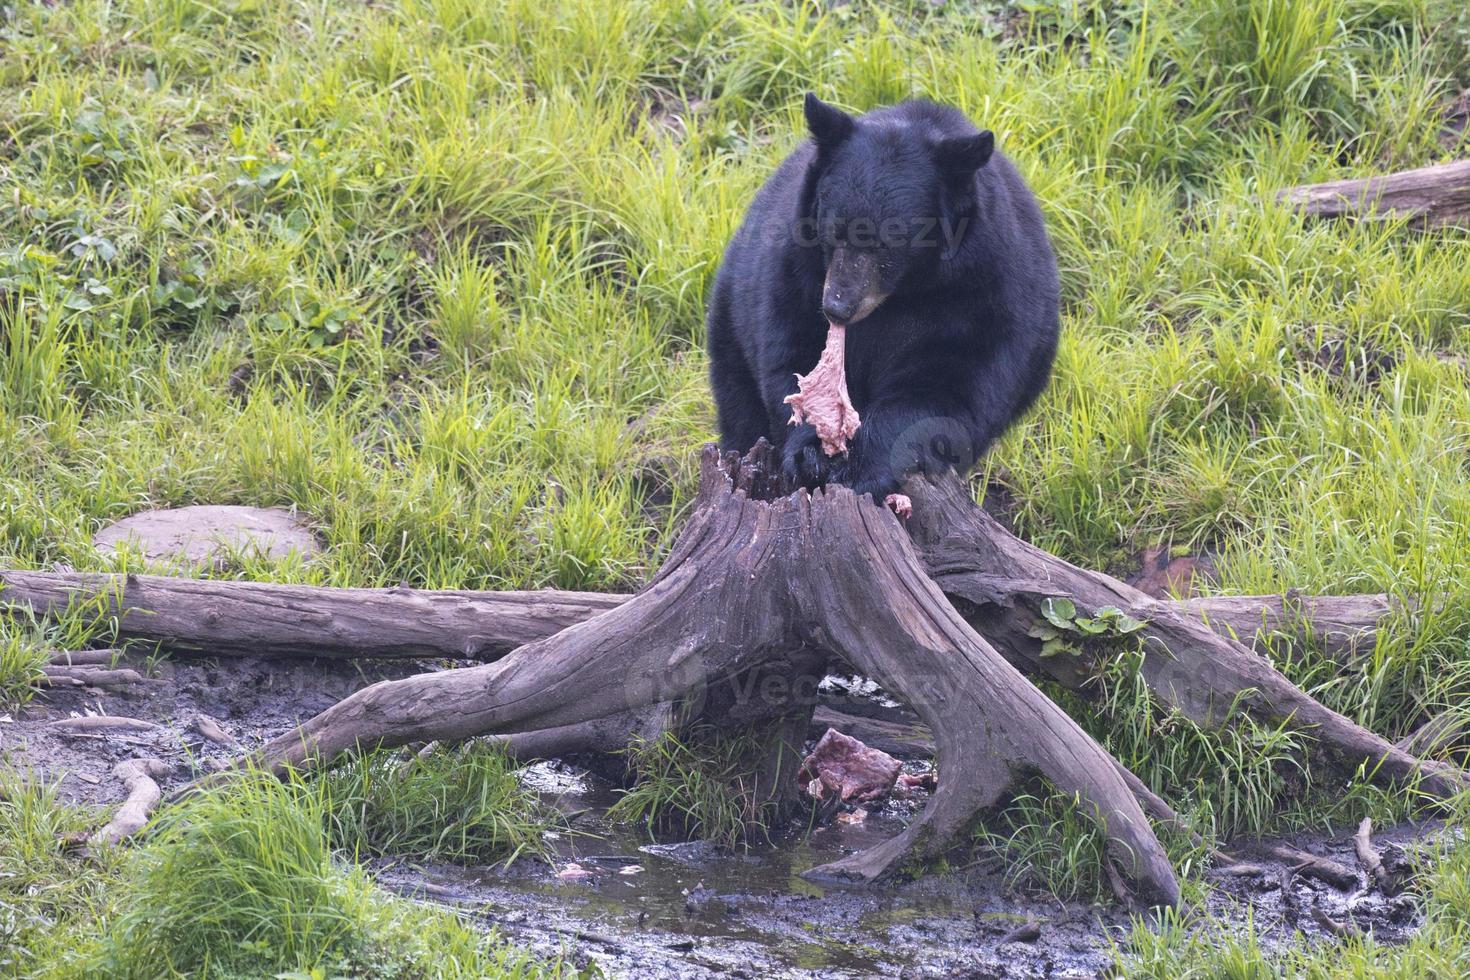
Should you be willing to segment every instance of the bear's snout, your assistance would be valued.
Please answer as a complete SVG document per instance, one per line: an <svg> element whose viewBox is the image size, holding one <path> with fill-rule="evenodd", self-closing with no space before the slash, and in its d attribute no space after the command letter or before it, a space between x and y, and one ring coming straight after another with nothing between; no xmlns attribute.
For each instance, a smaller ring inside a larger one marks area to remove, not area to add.
<svg viewBox="0 0 1470 980"><path fill-rule="evenodd" d="M830 323L846 326L855 323L870 314L886 297L881 287L879 262L873 255L839 247L834 253L828 267L823 289L822 312Z"/></svg>

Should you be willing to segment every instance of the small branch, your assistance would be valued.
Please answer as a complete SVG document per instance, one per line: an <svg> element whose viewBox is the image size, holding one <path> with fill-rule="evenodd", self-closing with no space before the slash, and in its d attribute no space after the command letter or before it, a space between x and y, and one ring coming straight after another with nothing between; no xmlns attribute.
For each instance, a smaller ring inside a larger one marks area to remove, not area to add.
<svg viewBox="0 0 1470 980"><path fill-rule="evenodd" d="M1305 215L1322 218L1361 217L1385 217L1408 218L1418 227L1470 226L1470 161L1458 161L1364 179L1337 181L1291 188L1278 193L1277 200L1292 206Z"/></svg>
<svg viewBox="0 0 1470 980"><path fill-rule="evenodd" d="M48 728L62 734L79 734L103 731L119 731L141 733L161 730L162 726L139 719L121 716L91 715L58 720L50 723Z"/></svg>
<svg viewBox="0 0 1470 980"><path fill-rule="evenodd" d="M74 667L47 666L42 668L43 674L40 680L42 685L54 687L79 687L86 686L110 689L119 689L148 683L147 678L135 670L129 669L111 669L84 666Z"/></svg>
<svg viewBox="0 0 1470 980"><path fill-rule="evenodd" d="M92 665L97 666L111 667L124 656L121 650L113 649L99 649L94 650L58 651L52 654L49 659L49 663L53 666L63 667Z"/></svg>
<svg viewBox="0 0 1470 980"><path fill-rule="evenodd" d="M1371 842L1372 823L1371 818L1363 818L1354 837L1355 853L1360 864L1385 895L1393 896L1399 889L1399 883L1394 875L1384 866L1381 856Z"/></svg>
<svg viewBox="0 0 1470 980"><path fill-rule="evenodd" d="M1258 853L1289 865L1293 873L1316 878L1341 890L1347 891L1357 887L1359 880L1356 872L1341 863L1283 844L1263 844L1252 847Z"/></svg>
<svg viewBox="0 0 1470 980"><path fill-rule="evenodd" d="M224 747L238 747L238 742L224 730L216 720L208 715L200 713L194 717L194 728L202 736L209 741Z"/></svg>
<svg viewBox="0 0 1470 980"><path fill-rule="evenodd" d="M1024 923L1002 935L996 942L997 946L1015 942L1028 943L1036 942L1040 938L1041 932L1040 922L1034 917L1028 917Z"/></svg>
<svg viewBox="0 0 1470 980"><path fill-rule="evenodd" d="M1334 920L1324 911L1319 906L1313 905L1312 910L1312 915L1315 922L1326 931L1341 938L1354 938L1360 934L1356 927L1348 923L1339 923Z"/></svg>
<svg viewBox="0 0 1470 980"><path fill-rule="evenodd" d="M114 774L123 782L128 794L109 822L89 837L88 844L115 844L139 832L146 824L151 813L161 799L161 791L155 780L167 774L169 768L158 760L149 758L128 760L120 763L114 768Z"/></svg>

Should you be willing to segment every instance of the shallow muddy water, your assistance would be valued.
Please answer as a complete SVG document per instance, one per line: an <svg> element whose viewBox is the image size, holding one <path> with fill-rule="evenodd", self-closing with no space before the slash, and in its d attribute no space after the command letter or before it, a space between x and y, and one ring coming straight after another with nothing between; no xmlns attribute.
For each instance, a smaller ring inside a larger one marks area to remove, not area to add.
<svg viewBox="0 0 1470 980"><path fill-rule="evenodd" d="M601 966L609 975L635 978L692 977L828 978L873 977L1093 977L1107 971L1130 923L1119 908L1014 895L998 871L977 866L890 887L825 887L805 880L800 872L894 835L921 799L876 807L864 822L800 828L747 852L723 852L702 843L652 842L642 828L610 824L604 816L615 795L608 783L562 762L533 766L524 777L566 816L567 829L554 839L555 862L521 861L507 870L397 861L372 866L382 886L420 901L450 906L526 948ZM166 662L147 685L120 692L54 689L11 718L0 717L0 755L58 785L63 798L88 805L117 802L123 791L111 768L122 759L151 755L173 768L162 784L166 791L274 736L369 682L426 669L422 664L363 665L242 658L218 663ZM1322 919L1393 943L1410 934L1420 919L1413 897L1385 898L1364 886L1341 890L1295 875L1280 863L1262 859L1260 876L1217 878L1197 927L1240 930L1250 917L1264 945L1339 941ZM155 731L65 737L50 722L81 712L122 715L156 723ZM1355 867L1349 830L1336 835L1302 836L1289 843ZM222 746L201 737L197 716L209 715L237 744ZM1375 842L1412 844L1424 829L1404 826L1375 833ZM869 693L839 682L826 691L846 711ZM1037 920L1040 936L1031 942L1000 942L1028 918ZM589 872L584 878L558 877L574 863Z"/></svg>
<svg viewBox="0 0 1470 980"><path fill-rule="evenodd" d="M570 832L557 836L554 865L526 862L508 870L401 864L378 866L379 880L399 893L459 907L500 928L508 937L546 954L567 951L595 962L614 975L640 977L1094 976L1108 964L1107 934L1123 928L1126 918L1099 908L1002 899L993 883L964 873L882 889L819 886L799 876L804 870L888 838L903 828L905 803L880 810L858 824L843 823L792 832L748 851L722 851L701 842L656 844L639 828L608 823L603 814L614 798L611 788L596 777L573 775L552 799L570 817ZM1042 937L1034 943L996 943L1031 915L1043 921ZM538 778L565 776L567 769L555 763L536 767ZM557 877L572 863L591 873L582 879Z"/></svg>

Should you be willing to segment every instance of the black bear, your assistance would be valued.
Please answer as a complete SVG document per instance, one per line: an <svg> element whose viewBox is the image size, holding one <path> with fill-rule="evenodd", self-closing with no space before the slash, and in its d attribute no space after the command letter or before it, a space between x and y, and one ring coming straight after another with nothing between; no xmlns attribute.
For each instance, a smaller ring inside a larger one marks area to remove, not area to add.
<svg viewBox="0 0 1470 980"><path fill-rule="evenodd" d="M722 259L708 307L708 346L722 448L744 452L763 436L779 449L787 478L809 488L833 480L881 500L909 473L969 468L1042 391L1049 377L1059 333L1059 286L1056 262L1038 205L1011 162L995 150L992 132L978 130L959 110L924 101L907 102L854 117L807 94L804 111L811 138L792 153L761 189ZM812 425L788 426L796 374L811 371L823 350L828 321L846 326L846 382L862 423L845 456L828 458Z"/></svg>

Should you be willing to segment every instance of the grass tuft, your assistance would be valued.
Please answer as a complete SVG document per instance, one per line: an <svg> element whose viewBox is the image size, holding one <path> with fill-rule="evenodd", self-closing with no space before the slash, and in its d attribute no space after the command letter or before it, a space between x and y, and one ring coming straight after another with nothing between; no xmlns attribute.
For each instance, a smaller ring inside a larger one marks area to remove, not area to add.
<svg viewBox="0 0 1470 980"><path fill-rule="evenodd" d="M752 740L740 735L690 733L683 738L669 731L652 740L637 738L627 751L635 782L607 812L611 820L645 825L651 835L670 834L712 841L726 847L735 847L768 836L775 804L758 796L756 774L748 771Z"/></svg>
<svg viewBox="0 0 1470 980"><path fill-rule="evenodd" d="M476 744L451 749L437 747L426 756L381 750L357 756L326 773L302 790L320 798L333 846L358 855L387 856L401 855L461 862L511 862L524 855L545 855L544 833L552 823L535 794L523 787L503 749L492 745Z"/></svg>

